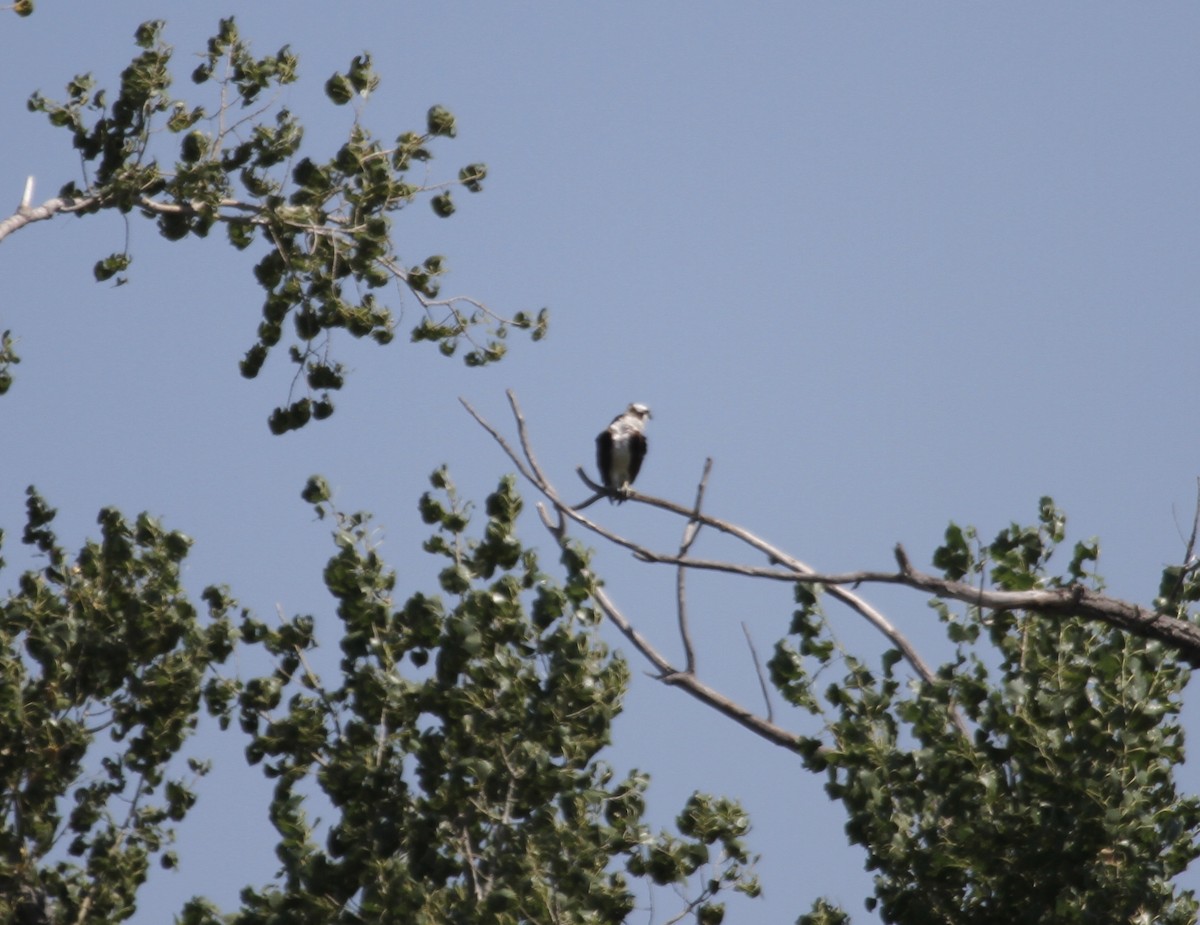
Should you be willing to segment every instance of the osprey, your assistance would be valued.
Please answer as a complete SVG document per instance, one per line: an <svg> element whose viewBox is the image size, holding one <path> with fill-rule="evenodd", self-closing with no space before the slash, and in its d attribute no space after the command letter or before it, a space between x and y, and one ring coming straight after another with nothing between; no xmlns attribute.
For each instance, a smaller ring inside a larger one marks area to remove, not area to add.
<svg viewBox="0 0 1200 925"><path fill-rule="evenodd" d="M621 501L627 495L640 470L648 446L644 431L646 420L652 416L650 410L645 404L631 403L623 414L616 417L612 422L596 439L598 469L604 486Z"/></svg>

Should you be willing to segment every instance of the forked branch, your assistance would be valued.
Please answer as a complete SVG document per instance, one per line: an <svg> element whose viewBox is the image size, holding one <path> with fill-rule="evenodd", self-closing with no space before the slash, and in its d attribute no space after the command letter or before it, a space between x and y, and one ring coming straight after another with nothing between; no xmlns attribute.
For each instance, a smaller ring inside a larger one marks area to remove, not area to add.
<svg viewBox="0 0 1200 925"><path fill-rule="evenodd" d="M684 537L678 554L657 553L600 525L564 501L537 462L522 411L513 391L507 393L518 431L520 453L464 399L459 399L467 410L493 437L527 480L545 497L557 516L553 517L539 505L543 521L560 545L566 544L566 520L572 521L615 544L627 548L645 562L669 562L678 566L677 591L680 630L687 665L682 671L674 667L620 612L599 586L595 588L596 599L608 617L656 669L661 680L684 688L695 696L768 739L795 747L796 737L710 689L695 677L695 651L688 628L684 573L688 568L705 567L741 574L759 574L790 581L817 574L811 568L746 529L702 512L701 505L712 462L707 463L692 507L630 491L628 499L675 513L685 519ZM736 563L708 562L699 567L689 553L701 526L708 526L738 539L767 556L777 567L761 570ZM855 593L835 584L828 587L829 594L847 604L883 633L922 678L931 683L935 677L913 646L881 613ZM596 493L604 491L580 469L581 480ZM952 710L955 723L966 734L965 722Z"/></svg>
<svg viewBox="0 0 1200 925"><path fill-rule="evenodd" d="M463 399L463 404L472 415L494 438L526 478L541 492L560 514L613 543L627 548L642 561L673 564L683 568L704 568L757 577L768 577L792 582L809 577L813 583L825 585L830 595L848 606L880 631L924 680L932 682L933 673L910 642L873 606L849 589L810 578L819 574L806 564L743 527L705 513L699 507L707 471L695 505L689 507L634 491L629 492L627 499L673 513L685 519L691 529L707 526L739 540L765 556L772 567L751 566L738 563L694 559L690 557L690 544L678 554L660 553L608 530L565 503L555 488L532 460L527 426L515 395L511 391L507 393L517 426L524 457L520 457L494 427L487 422ZM604 491L581 469L576 469L582 480L593 491Z"/></svg>
<svg viewBox="0 0 1200 925"><path fill-rule="evenodd" d="M700 509L712 461L707 462L693 505L687 506L631 490L628 500L673 513L686 521L678 553L655 551L588 518L580 511L607 492L581 468L576 470L582 482L594 493L583 504L568 505L536 461L524 416L514 393L507 394L519 434L519 451L464 400L464 407L495 439L523 475L543 495L555 516L543 505L537 506L544 522L561 545L566 543L566 521L572 521L647 562L674 565L677 569L678 622L686 659L686 669L678 670L630 622L601 588L595 587L595 599L608 618L655 668L660 680L678 686L772 742L795 748L799 738L775 725L769 717L759 717L700 682L695 673L695 654L688 628L685 573L689 569L703 569L778 581L819 585L881 632L922 679L933 682L934 674L908 640L878 610L853 590L865 584L899 585L989 611L1021 611L1053 618L1081 617L1167 644L1189 665L1200 668L1200 627L1178 617L1124 601L1078 584L1018 591L988 589L916 570L901 545L895 546L896 570L822 573L743 527L705 513ZM709 527L734 538L766 558L766 564L696 558L691 549L701 527ZM1200 501L1184 564L1184 575L1200 566L1195 550L1200 511ZM952 720L965 735L968 731L964 719L952 708Z"/></svg>

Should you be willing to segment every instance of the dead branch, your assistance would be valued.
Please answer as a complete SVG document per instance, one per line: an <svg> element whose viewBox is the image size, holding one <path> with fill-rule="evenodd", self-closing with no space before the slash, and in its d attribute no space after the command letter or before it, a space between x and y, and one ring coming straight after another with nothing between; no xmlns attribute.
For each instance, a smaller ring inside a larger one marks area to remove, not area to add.
<svg viewBox="0 0 1200 925"><path fill-rule="evenodd" d="M549 501L558 516L554 519L539 505L543 522L561 544L565 542L565 523L568 519L619 546L629 549L635 556L648 562L671 561L682 569L696 566L688 556L696 531L705 525L738 539L767 556L771 563L784 567L770 576L793 581L816 573L809 566L742 527L704 513L699 507L708 475L707 467L692 508L631 491L627 498L677 514L686 520L684 543L679 555L668 557L606 529L565 503L537 463L532 451L527 425L515 393L506 392L517 427L522 452L519 456L510 443L463 398L459 399L468 412L497 442L527 480ZM767 722L701 684L690 667L681 672L673 667L627 622L597 587L597 599L608 617L658 670L661 681L679 685L750 729ZM932 684L935 676L909 641L877 609L853 592L837 584L827 585L828 593L865 618L885 636L922 679ZM686 621L686 599L680 596L680 628L690 666L695 663ZM955 709L950 710L954 722L964 735L968 734L966 723ZM714 568L748 574L744 567L713 562ZM603 490L579 469L582 480L594 491ZM770 731L760 733L772 739Z"/></svg>
<svg viewBox="0 0 1200 925"><path fill-rule="evenodd" d="M464 400L463 405L494 438L525 477L542 493L556 511L560 538L567 520L629 551L642 561L672 565L679 569L680 628L691 667L695 665L687 630L683 572L687 569L704 569L778 581L818 585L876 627L922 679L932 682L934 675L911 644L881 613L851 589L866 584L893 584L923 591L943 600L952 600L990 611L1020 611L1055 618L1077 617L1100 622L1171 647L1189 665L1200 668L1200 627L1180 618L1134 604L1079 585L1016 591L988 589L922 572L913 567L901 545L894 548L898 571L819 572L751 531L703 512L700 505L708 473L707 469L692 507L632 491L627 499L672 513L685 519L684 538L679 551L673 554L652 550L585 517L579 510L607 493L579 467L577 474L594 495L577 508L566 504L535 461L525 421L514 393L507 394L521 438L522 456ZM719 695L701 686L690 669L679 673L624 619L601 590L598 599L609 618L657 668L663 681L681 686L752 729L755 722L766 723L765 737L776 740L769 720L751 720L747 711L730 703L720 704ZM734 538L767 558L767 565L693 558L690 551L697 532L704 525ZM1200 567L1196 551L1200 527L1200 499L1182 567L1185 575ZM955 711L955 722L965 735L968 727Z"/></svg>
<svg viewBox="0 0 1200 925"><path fill-rule="evenodd" d="M656 669L656 677L665 684L677 686L695 698L772 743L793 750L798 748L801 740L798 736L755 714L705 684L692 672L679 670L647 639L638 631L601 587L593 582L592 595L607 618ZM567 543L565 523L560 510L557 519L552 519L544 504L539 503L536 507L544 525L562 547ZM595 578L589 571L588 578Z"/></svg>
<svg viewBox="0 0 1200 925"><path fill-rule="evenodd" d="M743 620L741 624L752 658L767 711L767 721L773 721L773 710L769 693L769 686L747 623Z"/></svg>
<svg viewBox="0 0 1200 925"><path fill-rule="evenodd" d="M790 581L818 574L810 566L741 526L695 511L695 520L737 539L766 556L770 563L785 567L781 569L762 569L730 563L698 562L651 551L629 541L613 540L628 548L645 561L666 563L734 572L747 575ZM854 592L840 585L812 580L825 586L829 595L840 601L865 619L884 635L916 672L927 682L933 682L933 673L917 651L883 614ZM671 501L631 491L628 498L691 519L693 515L691 510ZM590 485L594 484L581 469L576 469L584 482ZM606 531L579 522L607 538Z"/></svg>
<svg viewBox="0 0 1200 925"><path fill-rule="evenodd" d="M686 670L690 673L694 673L696 666L695 650L692 641L689 628L686 601L686 580L687 568L681 564L677 570L677 600L678 622L681 639L685 650ZM697 520L713 462L710 456L706 461L693 506L694 516L690 518L685 526L679 553L680 559L686 559L691 547L699 533L701 523Z"/></svg>

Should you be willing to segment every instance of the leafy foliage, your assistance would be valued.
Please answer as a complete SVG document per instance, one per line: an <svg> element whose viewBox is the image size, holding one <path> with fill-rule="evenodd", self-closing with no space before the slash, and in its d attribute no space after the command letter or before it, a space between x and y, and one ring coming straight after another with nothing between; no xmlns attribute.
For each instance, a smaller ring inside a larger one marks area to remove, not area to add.
<svg viewBox="0 0 1200 925"><path fill-rule="evenodd" d="M808 767L828 774L828 792L848 810L847 835L867 850L868 867L877 871L875 897L867 903L889 922L1002 923L1193 922L1199 907L1190 892L1177 893L1170 881L1199 854L1200 800L1177 793L1172 770L1183 761L1183 733L1176 718L1188 672L1159 645L1085 620L1013 612L953 614L941 601L933 602L957 651L933 681L905 689L892 671L900 653L888 652L879 671L836 649L811 590L802 589L792 632L799 643L781 642L771 665L774 681L790 702L826 719L826 734L806 740L802 749ZM1065 516L1044 497L1036 525L1007 527L983 550L972 531L952 525L934 559L951 578L985 574L997 588L1011 590L1096 581L1083 567L1099 555L1095 541L1077 544L1065 575L1050 575L1047 563L1065 535ZM817 673L833 671L839 659L846 673L820 696L812 680ZM952 711L960 711L972 733L964 737L952 721ZM827 908L801 921L841 921Z"/></svg>
<svg viewBox="0 0 1200 925"><path fill-rule="evenodd" d="M0 336L0 395L5 394L11 386L13 377L11 371L12 366L20 363L20 358L15 352L13 339L9 330L5 330Z"/></svg>
<svg viewBox="0 0 1200 925"><path fill-rule="evenodd" d="M116 922L130 915L152 859L169 868L176 862L169 848L175 824L185 819L195 800L193 781L207 771L206 763L189 760L185 774L175 761L198 718L204 677L231 652L235 633L226 612L233 603L215 588L206 593L209 617L202 620L180 586L180 568L192 541L143 514L131 523L110 508L100 512L101 539L87 543L73 559L59 544L51 526L56 513L31 487L23 541L45 558L46 566L20 575L16 588L0 602L0 908L0 921L53 906L60 921Z"/></svg>
<svg viewBox="0 0 1200 925"><path fill-rule="evenodd" d="M470 514L442 469L419 504L422 518L436 528L425 548L445 560L438 595L414 594L398 606L391 596L397 579L376 554L367 515L334 512L325 480L312 478L303 493L321 515L336 520L335 553L325 568L325 583L338 603L341 660L337 684L327 685L314 673L307 655L317 644L313 617L297 616L274 628L248 618L241 629L244 640L264 646L276 662L274 672L235 686L240 727L250 736L247 757L276 782L269 816L279 835L280 876L276 884L246 891L238 922L548 922L623 922L636 906L626 875L685 890L694 881L687 909L702 923L719 923L724 912L716 894L730 887L757 894L743 838L750 824L737 803L695 794L678 818L679 834L652 835L643 821L647 776L636 771L620 779L599 757L621 704L629 669L596 637L597 616L581 586L555 585L513 532L521 504L508 477L486 501L487 522L480 538L467 536ZM335 812L320 838L304 809L315 799ZM185 911L186 922L219 922L215 909L198 900Z"/></svg>
<svg viewBox="0 0 1200 925"><path fill-rule="evenodd" d="M131 522L111 508L100 512L101 537L69 557L51 529L56 512L31 488L23 539L46 563L21 575L0 606L0 921L118 922L130 916L151 862L174 868L173 829L191 810L206 762L180 758L203 703L221 726L246 736L246 758L276 784L267 815L277 834L278 876L246 890L233 913L197 897L180 914L186 925L294 922L627 922L636 910L635 883L681 896L679 919L721 923L729 889L757 896L746 816L736 802L694 793L669 832L652 833L644 820L647 776L635 770L621 777L601 759L625 690L629 668L599 640L588 551L565 542L560 585L515 534L521 503L509 478L487 499L482 533L470 535L472 512L440 469L418 510L434 531L424 548L443 560L438 592L395 600L396 575L378 556L367 514L339 514L324 479L312 478L302 497L337 525L324 583L337 603L339 667L328 683L309 664L318 643L316 619L302 614L270 626L243 613L236 631L226 590L206 588L202 619L179 583L190 540L144 514ZM933 600L953 656L929 680L911 681L896 672L905 654L889 649L876 665L842 649L828 626L815 585L798 583L791 626L769 665L774 686L817 727L794 742L798 758L847 809L846 831L877 875L868 907L893 923L1193 923L1200 905L1171 882L1199 853L1200 799L1177 792L1173 770L1185 759L1178 713L1189 674L1161 645L1077 616L964 608ZM299 71L292 49L255 57L231 18L222 21L191 75L200 103L171 96L173 53L157 20L137 28L137 53L110 94L87 73L68 82L62 102L34 93L28 106L69 134L84 171L43 214L111 211L148 218L167 241L206 236L219 225L235 250L257 248L254 276L264 293L260 323L239 368L253 379L284 340L295 371L289 396L268 418L276 434L328 417L347 372L331 351L338 330L385 345L395 338L397 309L381 295L390 288L421 307L410 336L476 366L502 359L510 327L545 336L546 312L499 317L474 299L441 297L446 257L401 258L394 245L394 214L422 199L441 218L456 212L456 191L481 192L488 168L469 163L452 179L425 186L411 176L458 127L449 109L431 106L423 126L384 142L360 123L361 108L380 83L367 53L323 84L332 106L356 105L345 141L329 152L306 150L302 122L277 100ZM1057 575L1049 563L1066 536L1066 517L1044 497L1034 525L1011 524L985 545L974 529L951 524L933 560L947 578L1015 592L1100 586L1097 541L1079 542ZM1154 610L1184 621L1200 593L1194 537L1185 563L1164 570ZM217 673L237 642L266 652L272 670L244 680ZM96 280L126 283L134 255L124 249L96 260ZM819 898L800 925L845 925L848 914ZM8 390L18 358L9 331L0 336L0 395ZM26 202L0 234L34 219ZM34 3L23 0L7 8L25 17Z"/></svg>
<svg viewBox="0 0 1200 925"><path fill-rule="evenodd" d="M59 192L67 210L81 216L109 209L150 218L167 241L204 236L221 224L236 250L262 244L254 275L265 295L255 339L239 365L244 377L256 377L274 348L287 339L287 356L297 368L289 398L269 415L270 430L280 434L333 414L332 394L343 387L346 368L331 356L332 337L338 330L385 345L395 338L396 314L379 293L388 286L401 288L419 302L422 316L411 332L411 340L433 342L449 357L466 341L466 365L480 366L503 358L509 328L528 329L536 341L546 334L547 312L500 317L472 298L438 298L447 259L435 254L408 266L394 249L393 214L425 195L436 214L446 217L455 211L451 188L480 192L488 169L478 162L462 168L454 180L428 186L408 178L413 165L433 158L433 141L456 136L455 117L441 105L430 108L423 131L405 131L388 144L373 135L355 118L343 145L322 158L303 152L304 127L295 114L269 97L297 79L298 58L287 45L274 54L255 57L231 18L223 20L190 78L199 87L215 86L211 104L195 104L171 97L173 49L163 41L163 21L143 22L134 35L140 52L122 73L116 94L98 88L90 73L71 79L61 102L34 92L28 106L68 132L84 166L83 184L69 183ZM380 82L366 53L326 81L326 95L335 106L366 99ZM98 260L93 271L97 280L124 282L134 256L125 250ZM4 354L0 353L0 375L7 376Z"/></svg>

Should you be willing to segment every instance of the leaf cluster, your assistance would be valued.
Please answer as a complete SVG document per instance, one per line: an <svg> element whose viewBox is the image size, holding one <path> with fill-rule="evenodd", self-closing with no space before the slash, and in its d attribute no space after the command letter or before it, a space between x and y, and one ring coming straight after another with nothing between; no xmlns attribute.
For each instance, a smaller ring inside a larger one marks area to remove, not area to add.
<svg viewBox="0 0 1200 925"><path fill-rule="evenodd" d="M296 79L300 61L289 47L256 57L230 17L221 21L191 79L198 86L214 85L215 100L193 104L171 96L173 49L163 40L163 21L144 22L134 36L140 52L122 73L116 94L100 89L90 73L73 78L60 102L34 92L27 105L70 133L84 167L83 184L69 183L59 193L69 209L80 216L107 209L149 217L165 240L205 237L219 224L238 251L260 245L253 276L264 292L260 324L239 366L243 377L256 378L275 346L287 341L287 356L297 370L287 399L269 417L271 431L282 434L333 414L332 394L343 387L346 368L331 356L332 337L339 331L387 345L395 338L396 312L380 294L384 288L403 289L422 309L411 339L434 342L446 356L469 344L463 359L472 367L500 360L509 328L527 329L538 340L546 333L547 313L500 318L474 299L438 297L447 260L436 254L409 266L395 250L392 221L396 212L424 196L439 217L454 213L453 187L481 192L488 168L477 162L461 168L456 179L431 185L409 178L413 166L433 159L433 141L456 136L455 117L441 105L429 109L423 131L404 131L387 144L354 119L345 141L329 156L303 153L304 124L278 100L278 92ZM363 53L325 83L326 96L335 106L366 99L379 83L370 55ZM96 280L124 282L133 257L126 249L96 262Z"/></svg>
<svg viewBox="0 0 1200 925"><path fill-rule="evenodd" d="M1188 674L1160 645L1094 622L1019 612L953 614L944 602L932 601L956 653L931 682L906 682L894 672L901 653L887 651L878 670L838 649L812 590L800 589L791 638L780 643L771 664L773 680L790 702L824 719L825 733L803 740L800 750L808 767L826 773L828 792L848 810L847 834L867 851L868 867L876 871L875 896L867 902L888 922L1192 922L1199 907L1190 892L1179 892L1171 882L1199 854L1200 801L1177 791L1173 771L1185 757L1178 715ZM1006 527L985 547L971 530L951 525L934 561L953 579L972 574L1002 590L1053 587L1100 580L1086 567L1099 556L1096 541L1078 542L1063 575L1051 574L1048 563L1065 536L1065 516L1045 497L1034 525ZM840 666L843 673L822 692L814 680ZM841 921L828 908L807 921Z"/></svg>
<svg viewBox="0 0 1200 925"><path fill-rule="evenodd" d="M743 840L750 823L736 802L695 794L679 816L677 833L652 834L643 821L647 776L635 771L620 778L601 758L628 681L628 667L597 636L598 617L583 581L558 585L514 532L522 503L507 476L485 502L486 521L478 537L469 534L472 512L441 468L419 504L420 516L435 529L424 548L443 561L438 592L394 600L396 576L379 557L368 515L336 512L325 480L314 476L302 493L320 515L335 521L335 551L324 569L325 585L337 603L339 664L336 683L326 685L313 670L317 620L301 615L271 627L247 617L242 626L242 640L266 649L276 666L272 673L223 688L249 741L246 756L276 783L269 816L278 833L279 878L272 885L245 891L236 922L476 922L483 923L623 921L636 908L629 877L691 890L687 910L705 924L722 920L721 890L758 893ZM217 922L215 910L200 901L186 909L184 922ZM311 822L306 809L314 804L333 808L327 826Z"/></svg>
<svg viewBox="0 0 1200 925"><path fill-rule="evenodd" d="M5 330L0 335L0 395L5 394L12 385L13 378L10 367L20 363L20 357L15 351L14 341L9 330Z"/></svg>
<svg viewBox="0 0 1200 925"><path fill-rule="evenodd" d="M22 538L47 564L19 575L16 587L0 601L0 919L8 922L20 907L55 908L62 921L120 921L133 911L136 894L154 857L166 868L176 863L169 849L175 824L184 819L195 801L194 779L207 771L205 763L191 761L183 774L176 760L200 713L204 679L231 653L235 631L223 607L210 607L206 619L199 615L180 585L180 569L192 541L144 514L131 523L111 508L100 513L101 536L70 557L51 529L56 513L32 487L27 496L27 522Z"/></svg>

